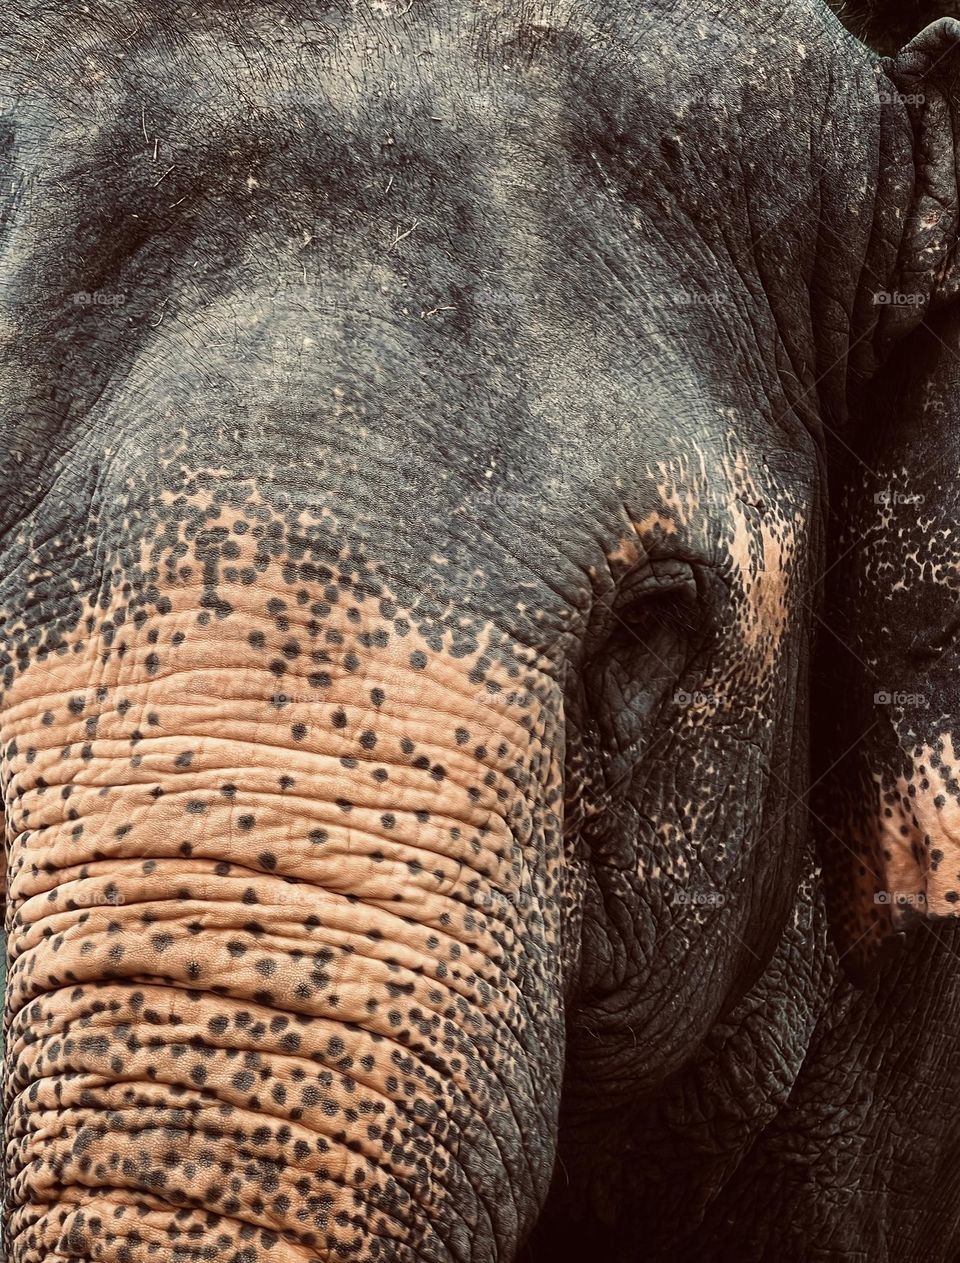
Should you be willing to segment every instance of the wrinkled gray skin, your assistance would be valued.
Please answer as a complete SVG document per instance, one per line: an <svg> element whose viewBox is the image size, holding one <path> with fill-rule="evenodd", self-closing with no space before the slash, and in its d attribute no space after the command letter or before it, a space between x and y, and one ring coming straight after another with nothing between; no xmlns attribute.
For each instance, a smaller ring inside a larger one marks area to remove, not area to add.
<svg viewBox="0 0 960 1263"><path fill-rule="evenodd" d="M899 67L879 67L822 4L398 5L149 4L16 5L2 48L10 97L2 266L5 444L0 451L0 736L8 850L7 1250L14 1263L97 1257L105 1263L222 1256L253 1263L337 1257L483 1263L498 1258L951 1260L958 1250L953 970L938 941L923 936L864 993L840 977L804 823L814 592L824 563L828 441L861 415L863 385L918 323L919 309L877 304L875 293L922 288L925 311L949 300L956 155L938 161L951 120L934 83L910 106L895 85L947 51L935 32Z"/></svg>

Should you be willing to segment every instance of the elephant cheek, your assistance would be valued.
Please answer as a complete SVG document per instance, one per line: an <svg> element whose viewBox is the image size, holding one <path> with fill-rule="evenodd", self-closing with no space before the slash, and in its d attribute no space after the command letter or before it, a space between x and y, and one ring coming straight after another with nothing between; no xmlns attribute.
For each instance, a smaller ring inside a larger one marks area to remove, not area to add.
<svg viewBox="0 0 960 1263"><path fill-rule="evenodd" d="M179 1257L223 1257L262 1262L313 1258L475 1260L510 1256L547 1194L563 1049L557 882L555 726L544 683L537 700L478 703L477 658L441 654L358 590L344 609L276 561L252 584L219 579L220 619L199 608L195 586L162 584L144 619L121 594L63 640L67 652L37 656L8 689L3 714L3 772L8 813L10 926L6 1105L8 1248L15 1263L92 1257L112 1263Z"/></svg>

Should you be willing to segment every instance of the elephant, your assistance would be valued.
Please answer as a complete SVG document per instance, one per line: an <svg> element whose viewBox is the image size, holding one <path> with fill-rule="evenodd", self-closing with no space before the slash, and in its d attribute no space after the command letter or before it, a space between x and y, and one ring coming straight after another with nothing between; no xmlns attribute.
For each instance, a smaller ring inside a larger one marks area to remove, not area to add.
<svg viewBox="0 0 960 1263"><path fill-rule="evenodd" d="M6 851L5 1249L12 1263L228 1259L236 1263L486 1263L527 1258L952 1260L959 1247L950 1031L958 989L940 939L916 938L858 992L827 932L851 916L824 887L808 827L812 651L835 458L883 366L952 298L956 208L949 91L958 28L939 23L886 63L847 32L822 0L642 4L365 2L14 0L0 55L4 99L0 317L4 438L0 451L0 763Z"/></svg>

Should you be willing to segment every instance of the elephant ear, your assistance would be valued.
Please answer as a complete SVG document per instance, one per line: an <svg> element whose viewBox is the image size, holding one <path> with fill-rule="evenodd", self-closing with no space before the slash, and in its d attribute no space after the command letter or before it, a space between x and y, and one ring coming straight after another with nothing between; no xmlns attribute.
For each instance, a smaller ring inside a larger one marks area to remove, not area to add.
<svg viewBox="0 0 960 1263"><path fill-rule="evenodd" d="M880 61L878 84L882 104L893 122L892 130L902 133L907 121L911 134L904 149L888 155L893 165L891 195L898 204L907 199L911 208L902 229L896 280L897 300L889 301L883 314L888 332L895 336L916 325L911 318L918 309L927 315L960 295L960 198L957 179L960 168L960 19L945 17L924 28L896 57ZM913 179L913 199L901 197L902 181Z"/></svg>
<svg viewBox="0 0 960 1263"><path fill-rule="evenodd" d="M935 617L923 575L960 573L960 553L948 555L955 536L960 489L960 21L948 17L926 28L894 58L880 61L878 82L888 130L888 190L893 204L910 210L898 218L899 251L892 291L879 295L877 346L885 366L859 402L859 415L840 450L832 453L833 563L826 580L826 617L832 633L822 639L819 687L825 733L814 756L819 787L812 799L833 936L844 971L860 984L873 976L882 957L931 922L960 915L960 695L960 669L955 695L949 680L912 714L891 704L886 694L922 697L930 682L914 651ZM917 491L928 492L923 514L883 511L884 496ZM949 671L947 656L933 669Z"/></svg>
<svg viewBox="0 0 960 1263"><path fill-rule="evenodd" d="M833 937L845 974L860 986L871 980L883 959L912 935L932 932L934 922L960 917L960 536L960 306L960 302L923 324L894 354L866 395L858 450L834 488L832 555L837 559L827 575L825 613L830 632L822 640L816 686L823 729L815 746L813 812Z"/></svg>

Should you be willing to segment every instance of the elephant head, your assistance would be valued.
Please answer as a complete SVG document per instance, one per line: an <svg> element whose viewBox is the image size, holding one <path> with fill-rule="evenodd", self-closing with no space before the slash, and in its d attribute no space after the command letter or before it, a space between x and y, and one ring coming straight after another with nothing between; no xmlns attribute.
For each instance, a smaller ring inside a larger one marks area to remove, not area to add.
<svg viewBox="0 0 960 1263"><path fill-rule="evenodd" d="M812 603L824 549L825 434L843 433L852 394L920 315L874 299L918 278L940 293L947 234L915 216L947 169L914 171L915 119L886 74L821 4L548 6L535 22L525 6L319 5L311 15L270 4L206 5L92 3L17 7L2 49L9 94L2 271L5 444L0 456L0 729L7 846L7 1250L16 1263L55 1259L484 1260L512 1258L543 1207L559 1142L575 1184L588 1180L584 1128L662 1083L768 966L791 908L803 853Z"/></svg>

